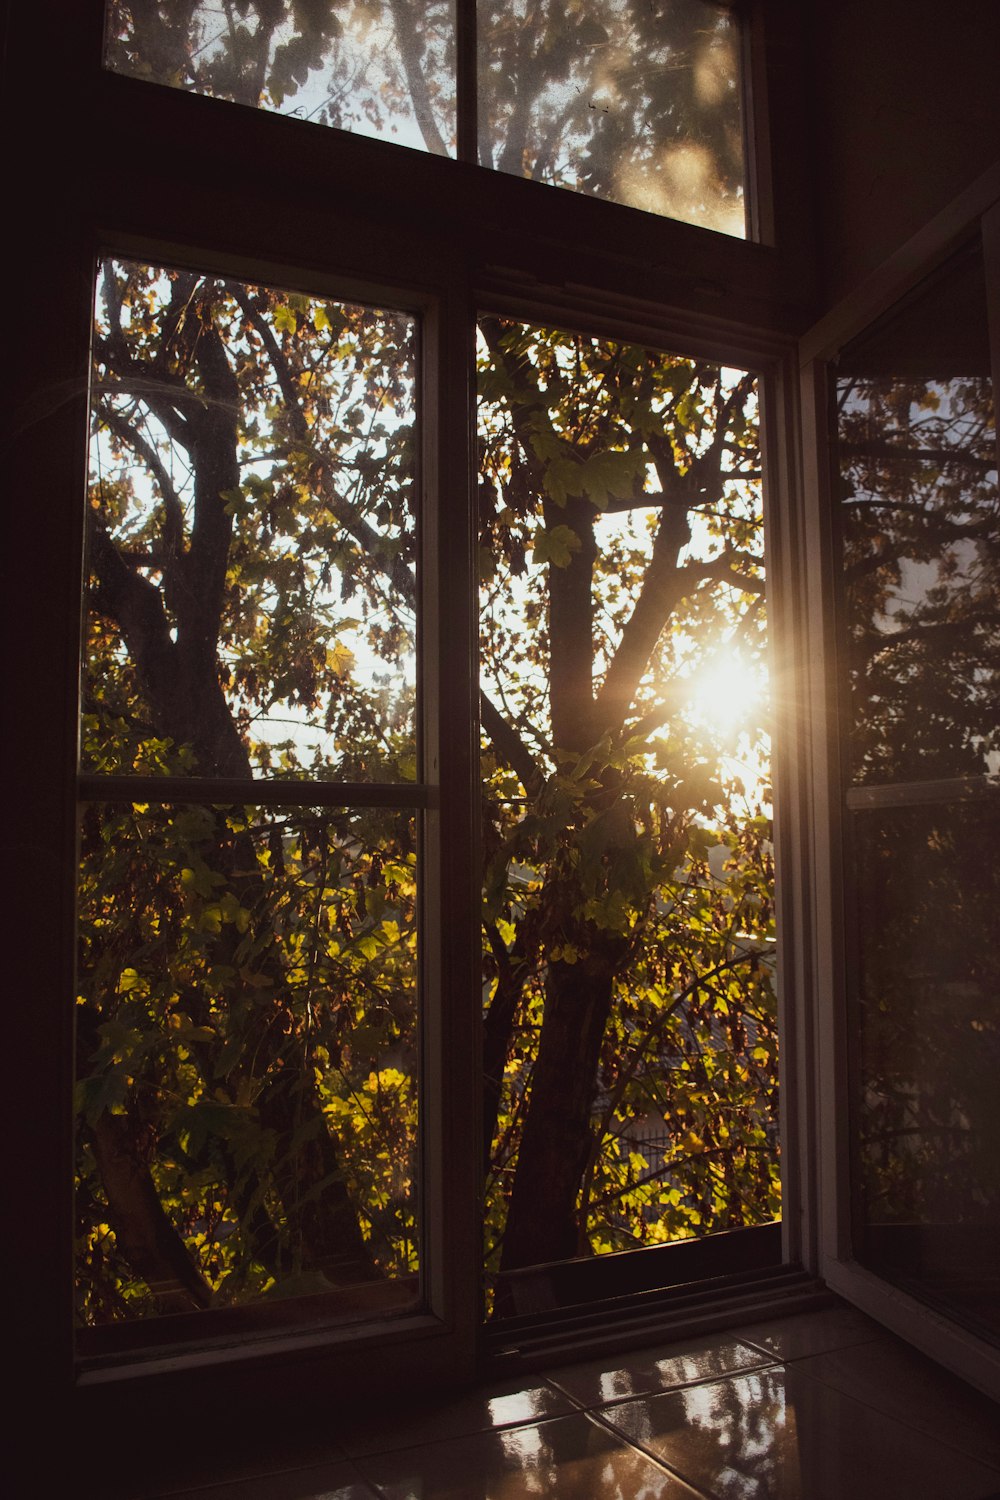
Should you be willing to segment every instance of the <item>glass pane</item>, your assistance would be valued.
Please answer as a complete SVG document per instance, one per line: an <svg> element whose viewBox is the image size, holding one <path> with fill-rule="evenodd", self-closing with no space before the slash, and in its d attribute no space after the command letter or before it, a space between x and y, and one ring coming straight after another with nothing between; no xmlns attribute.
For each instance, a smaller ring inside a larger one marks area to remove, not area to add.
<svg viewBox="0 0 1000 1500"><path fill-rule="evenodd" d="M859 1067L856 1094L856 1251L865 1264L1000 1338L1000 932L1000 804L922 808L864 814L856 819Z"/></svg>
<svg viewBox="0 0 1000 1500"><path fill-rule="evenodd" d="M95 316L82 768L94 772L216 776L305 775L363 780L405 780L415 778L416 468L415 322L405 315L183 271L109 260L99 268Z"/></svg>
<svg viewBox="0 0 1000 1500"><path fill-rule="evenodd" d="M455 153L454 0L365 0L341 4L270 0L107 0L105 65L117 73L380 138L443 155Z"/></svg>
<svg viewBox="0 0 1000 1500"><path fill-rule="evenodd" d="M744 174L738 24L726 7L701 0L586 0L570 6L553 0L479 0L480 160L481 164L738 236L745 235Z"/></svg>
<svg viewBox="0 0 1000 1500"><path fill-rule="evenodd" d="M393 812L150 805L125 802L87 805L82 811L79 893L79 996L77 1004L77 1310L84 1327L176 1314L231 1310L252 1302L331 1293L326 1315L356 1316L413 1302L418 1264L416 1187L417 1044L414 817Z"/></svg>
<svg viewBox="0 0 1000 1500"><path fill-rule="evenodd" d="M996 430L987 329L987 302L981 255L977 246L949 265L883 322L844 351L836 369L851 709L850 771L855 781L879 783L1000 772L1000 490L997 483Z"/></svg>
<svg viewBox="0 0 1000 1500"><path fill-rule="evenodd" d="M771 1222L779 1212L774 931L762 515L756 380L749 374L631 346L486 318L480 323L479 386L481 605L485 851L487 1257L491 1272Z"/></svg>

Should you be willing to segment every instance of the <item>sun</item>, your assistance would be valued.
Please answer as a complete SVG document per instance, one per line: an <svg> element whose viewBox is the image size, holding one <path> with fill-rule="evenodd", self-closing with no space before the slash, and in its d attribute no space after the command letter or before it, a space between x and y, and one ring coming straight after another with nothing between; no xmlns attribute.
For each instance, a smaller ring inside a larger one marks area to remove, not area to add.
<svg viewBox="0 0 1000 1500"><path fill-rule="evenodd" d="M751 727L753 719L758 721L767 699L767 672L761 664L748 662L735 652L714 658L692 674L687 702L687 716L692 724L710 731L723 740L729 740Z"/></svg>

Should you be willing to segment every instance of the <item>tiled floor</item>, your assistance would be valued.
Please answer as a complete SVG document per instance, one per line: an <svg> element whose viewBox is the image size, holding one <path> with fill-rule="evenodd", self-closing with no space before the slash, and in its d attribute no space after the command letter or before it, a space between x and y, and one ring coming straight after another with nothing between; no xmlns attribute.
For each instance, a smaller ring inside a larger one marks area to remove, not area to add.
<svg viewBox="0 0 1000 1500"><path fill-rule="evenodd" d="M489 1387L450 1402L358 1422L328 1445L322 1462L222 1484L170 1493L200 1500L515 1500L550 1496L563 1500L688 1500L722 1497L749 1500L1000 1500L1000 1410L846 1305L829 1310L548 1372L520 1384Z"/></svg>

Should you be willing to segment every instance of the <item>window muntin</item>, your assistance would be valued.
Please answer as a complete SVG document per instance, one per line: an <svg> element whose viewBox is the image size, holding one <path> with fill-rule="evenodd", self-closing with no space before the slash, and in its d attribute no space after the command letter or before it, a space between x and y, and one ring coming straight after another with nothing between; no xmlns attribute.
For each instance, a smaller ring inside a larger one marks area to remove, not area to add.
<svg viewBox="0 0 1000 1500"><path fill-rule="evenodd" d="M223 1327L244 1304L326 1295L326 1318L364 1317L417 1305L422 1217L418 1199L420 992L417 879L427 788L418 783L413 675L416 580L416 318L169 268L108 259L98 269L81 740L77 1038L77 1313L84 1328L209 1311Z"/></svg>
<svg viewBox="0 0 1000 1500"><path fill-rule="evenodd" d="M158 0L108 0L104 64L129 76L334 126L445 156L455 156L459 116L466 120L469 145L461 151L481 165L740 237L747 233L740 25L729 6L706 0L589 0L572 7L555 0L470 0L464 22L475 29L475 56L463 45L456 65L456 9L446 0L373 0L339 7L253 0L238 6L208 0L174 8Z"/></svg>
<svg viewBox="0 0 1000 1500"><path fill-rule="evenodd" d="M671 1241L774 1220L779 1211L774 902L768 758L763 534L756 378L743 372L630 345L487 317L480 320L479 388L481 627L485 873L485 1034L488 1268L492 1277L532 1264Z"/></svg>

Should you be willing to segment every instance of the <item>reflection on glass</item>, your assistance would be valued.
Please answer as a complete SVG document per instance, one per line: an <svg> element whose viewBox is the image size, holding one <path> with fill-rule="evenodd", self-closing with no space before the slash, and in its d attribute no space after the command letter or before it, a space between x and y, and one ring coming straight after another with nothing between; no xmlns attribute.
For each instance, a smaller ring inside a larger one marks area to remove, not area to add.
<svg viewBox="0 0 1000 1500"><path fill-rule="evenodd" d="M238 1306L252 1301L341 1291L340 1310L362 1312L413 1295L413 1285L391 1286L417 1270L415 1175L417 1098L416 1041L415 829L409 813L203 806L155 806L125 802L88 805L82 812L77 1023L77 1311L84 1326Z"/></svg>
<svg viewBox="0 0 1000 1500"><path fill-rule="evenodd" d="M550 0L479 0L480 161L484 165L739 236L745 233L738 25L729 10L707 0L653 0L637 5L624 0L586 0L574 7Z"/></svg>
<svg viewBox="0 0 1000 1500"><path fill-rule="evenodd" d="M993 803L863 813L856 820L857 918L859 937L858 1021L860 1038L856 1136L857 1252L869 1265L970 1316L1000 1336L1000 936L1000 807Z"/></svg>
<svg viewBox="0 0 1000 1500"><path fill-rule="evenodd" d="M288 0L191 0L179 5L166 0L107 0L105 66L118 73L431 151L455 155L454 0L348 0L347 4Z"/></svg>
<svg viewBox="0 0 1000 1500"><path fill-rule="evenodd" d="M773 853L770 838L762 516L755 379L750 375L628 345L484 318L479 359L482 759L485 800L485 1064L488 1265L492 1273L772 1221L778 1214L776 1009L774 987Z"/></svg>
<svg viewBox="0 0 1000 1500"><path fill-rule="evenodd" d="M854 780L871 782L958 776L1000 771L1000 491L997 484L996 427L987 336L986 292L979 249L950 265L900 309L842 353L837 372L838 425L852 726L850 752Z"/></svg>
<svg viewBox="0 0 1000 1500"><path fill-rule="evenodd" d="M95 322L88 539L89 554L81 763L86 772L212 776L311 775L359 780L406 780L415 778L415 324L408 316L183 271L108 260L99 269Z"/></svg>

